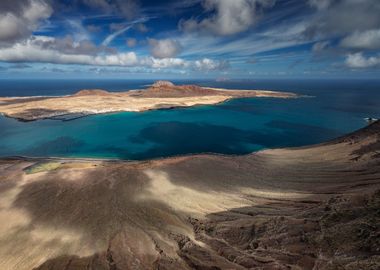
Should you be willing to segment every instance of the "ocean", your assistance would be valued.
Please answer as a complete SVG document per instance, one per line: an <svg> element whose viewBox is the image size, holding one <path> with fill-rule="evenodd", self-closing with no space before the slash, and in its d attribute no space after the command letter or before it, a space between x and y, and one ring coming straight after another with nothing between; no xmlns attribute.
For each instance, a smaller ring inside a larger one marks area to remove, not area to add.
<svg viewBox="0 0 380 270"><path fill-rule="evenodd" d="M237 99L216 105L151 111L136 113L129 112L89 116L70 121L50 120L42 120L31 122L23 122L0 116L0 157L18 155L40 157L54 156L61 157L112 158L138 160L198 153L243 154L264 149L272 148L301 146L320 143L338 137L367 125L365 117L380 118L380 80L246 80L220 82L210 81L175 81L175 83L198 84L204 86L238 89L263 89L295 92L309 97L294 99L255 98ZM142 80L0 80L0 96L15 96L68 95L82 89L102 88L112 91L121 91L143 88L154 81Z"/></svg>

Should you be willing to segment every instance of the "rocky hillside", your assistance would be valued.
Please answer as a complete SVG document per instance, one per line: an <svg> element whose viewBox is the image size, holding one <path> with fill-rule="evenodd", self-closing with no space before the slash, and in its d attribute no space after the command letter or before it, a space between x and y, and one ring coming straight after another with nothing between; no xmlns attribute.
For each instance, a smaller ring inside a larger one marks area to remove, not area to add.
<svg viewBox="0 0 380 270"><path fill-rule="evenodd" d="M137 269L274 269L380 269L379 237L380 179L379 132L380 121L362 130L330 143L310 147L268 150L243 156L199 155L138 162L50 159L9 159L0 161L0 217L8 222L0 224L0 269L90 269L94 270Z"/></svg>

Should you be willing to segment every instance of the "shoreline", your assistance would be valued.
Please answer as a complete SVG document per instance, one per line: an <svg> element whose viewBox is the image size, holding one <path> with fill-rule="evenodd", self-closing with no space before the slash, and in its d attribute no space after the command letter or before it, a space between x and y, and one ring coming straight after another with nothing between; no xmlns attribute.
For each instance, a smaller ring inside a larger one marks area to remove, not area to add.
<svg viewBox="0 0 380 270"><path fill-rule="evenodd" d="M183 108L206 105L215 105L226 102L232 99L245 98L300 98L301 96L295 93L263 90L244 90L226 89L202 87L194 85L175 85L169 82L159 81L146 90L129 90L125 92L110 92L100 89L82 90L72 95L48 97L0 98L0 112L5 116L23 121L33 121L43 119L52 119L61 117L67 115L81 115L85 116L95 114L99 114L121 112L140 112L163 109Z"/></svg>
<svg viewBox="0 0 380 270"><path fill-rule="evenodd" d="M7 115L7 114L0 112L0 116L2 116L7 118L14 119L18 121L28 123L26 122L31 122L41 120L48 120L67 121L71 121L82 118L90 116L101 115L115 114L122 113L142 113L152 111L167 110L180 109L184 109L196 107L207 106L213 106L225 103L235 99L247 99L243 97L239 98L230 98L216 103L210 104L197 104L189 106L176 106L170 107L154 108L138 111L126 111L124 110L118 111L100 112L96 113L90 112L92 113L82 112L77 112L61 114L58 114L54 116L51 116L29 120L25 120L24 118L19 118ZM61 117L75 115L79 115L77 114L81 114L83 115L77 117L66 119L67 118L59 119L59 117Z"/></svg>
<svg viewBox="0 0 380 270"><path fill-rule="evenodd" d="M96 112L71 112L63 114L58 114L53 116L49 116L32 119L27 119L8 115L4 112L0 112L0 116L6 117L12 119L22 122L31 122L41 120L47 120L68 121L72 121L80 118L97 115L102 115L122 113L141 113L145 112L163 110L184 109L196 107L209 106L215 106L226 103L232 100L244 99L253 98L276 98L278 97L263 96L258 97L240 97L234 98L236 97L227 98L224 100L218 102L206 104L197 104L186 106L177 105L169 107L154 108L144 109L146 110L132 111L122 110L118 111ZM283 99L304 98L315 98L315 96L301 95L296 96L298 97L283 97ZM76 115L77 114L83 114L77 117L67 119L63 118L62 120L57 118L64 116ZM1 101L0 104L1 107ZM66 96L61 96L64 97Z"/></svg>
<svg viewBox="0 0 380 270"><path fill-rule="evenodd" d="M324 146L338 142L350 137L365 129L369 128L373 125L380 125L380 120L368 124L357 130L352 131L327 141L319 142L321 143L312 144L301 146L296 146L269 148L265 148L245 154L227 154L212 152L206 152L194 153L182 154L152 158L138 160L117 158L101 157L70 157L50 156L46 157L42 156L28 156L20 155L4 156L0 156L0 160L34 160L41 161L45 160L60 161L66 162L64 161L94 161L115 162L136 163L155 162L164 160L169 159L177 159L190 158L202 156L212 156L225 158L236 157L243 157L255 155L263 152L277 150L299 150L311 148L320 146Z"/></svg>
<svg viewBox="0 0 380 270"><path fill-rule="evenodd" d="M43 160L60 161L64 162L67 161L81 161L85 162L88 161L115 162L136 163L155 162L164 160L169 159L180 159L198 157L212 156L225 158L234 157L241 157L258 154L258 153L269 150L282 149L293 149L290 147L288 148L269 148L256 151L245 154L225 154L221 153L209 152L182 154L175 155L162 157L152 158L137 160L130 159L110 158L104 157L106 158L78 157L79 158L71 157L66 157L52 156L46 157L17 155L11 156L0 156L0 160L16 160L45 161Z"/></svg>
<svg viewBox="0 0 380 270"><path fill-rule="evenodd" d="M277 269L289 267L296 269L327 268L332 265L353 269L375 269L379 265L377 227L379 223L378 210L380 205L380 121L326 143L299 148L268 149L245 155L234 156L201 154L139 161L14 157L0 158L0 217L8 221L0 226L0 268L16 270L41 269L62 269L68 264L80 269L95 269L97 265L109 265L110 255L116 268L127 269L134 267L141 269L194 269L194 265L200 269Z"/></svg>

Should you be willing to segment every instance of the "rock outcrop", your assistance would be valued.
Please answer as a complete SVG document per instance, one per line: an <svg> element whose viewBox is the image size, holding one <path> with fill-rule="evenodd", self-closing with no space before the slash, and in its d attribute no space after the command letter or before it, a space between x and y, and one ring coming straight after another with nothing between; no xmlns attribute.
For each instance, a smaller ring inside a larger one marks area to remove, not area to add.
<svg viewBox="0 0 380 270"><path fill-rule="evenodd" d="M165 81L159 80L161 81L156 81L155 83L150 86L156 88L163 87L172 87L176 86L171 82L169 81Z"/></svg>
<svg viewBox="0 0 380 270"><path fill-rule="evenodd" d="M94 89L88 90L90 89L83 89L85 90L81 90L74 94L74 96L87 96L91 95L96 96L106 96L110 94L111 93L105 90L99 89Z"/></svg>

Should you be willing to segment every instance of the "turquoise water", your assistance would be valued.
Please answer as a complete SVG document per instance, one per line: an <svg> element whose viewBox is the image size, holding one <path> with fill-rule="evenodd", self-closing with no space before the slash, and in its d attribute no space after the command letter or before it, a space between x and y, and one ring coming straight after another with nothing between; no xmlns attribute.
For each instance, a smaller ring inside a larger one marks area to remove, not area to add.
<svg viewBox="0 0 380 270"><path fill-rule="evenodd" d="M380 83L376 81L365 82L359 81L346 82L336 81L271 81L252 81L223 83L207 82L198 82L204 85L242 89L253 88L260 88L284 90L292 90L299 93L315 96L311 98L288 99L254 98L233 100L220 105L167 110L150 111L139 113L122 113L90 116L71 121L43 120L25 123L10 118L0 117L0 156L26 155L33 156L87 157L133 159L137 160L185 154L209 152L228 154L243 154L266 148L297 146L319 143L339 136L365 126L364 116L380 117ZM16 89L11 93L16 96ZM122 84L123 89L129 89ZM25 93L25 88L19 94Z"/></svg>

